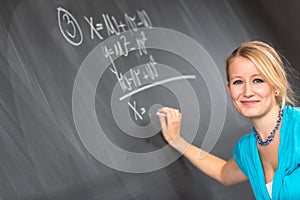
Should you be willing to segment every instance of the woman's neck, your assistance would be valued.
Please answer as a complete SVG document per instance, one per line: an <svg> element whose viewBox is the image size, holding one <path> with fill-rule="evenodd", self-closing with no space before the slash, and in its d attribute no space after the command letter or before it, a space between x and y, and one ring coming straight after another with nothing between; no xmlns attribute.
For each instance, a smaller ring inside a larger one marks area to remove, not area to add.
<svg viewBox="0 0 300 200"><path fill-rule="evenodd" d="M275 104L271 109L271 110L262 116L256 117L250 119L256 131L259 135L263 141L270 135L270 133L274 128L278 119L279 111L280 110L279 105Z"/></svg>

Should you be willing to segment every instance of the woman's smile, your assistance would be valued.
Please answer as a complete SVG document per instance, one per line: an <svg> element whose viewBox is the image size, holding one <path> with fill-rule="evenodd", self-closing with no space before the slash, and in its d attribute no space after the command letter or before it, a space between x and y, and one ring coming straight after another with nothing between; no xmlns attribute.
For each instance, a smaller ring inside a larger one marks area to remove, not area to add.
<svg viewBox="0 0 300 200"><path fill-rule="evenodd" d="M244 100L246 101L241 101L242 104L246 106L249 105L254 105L260 101L258 100Z"/></svg>

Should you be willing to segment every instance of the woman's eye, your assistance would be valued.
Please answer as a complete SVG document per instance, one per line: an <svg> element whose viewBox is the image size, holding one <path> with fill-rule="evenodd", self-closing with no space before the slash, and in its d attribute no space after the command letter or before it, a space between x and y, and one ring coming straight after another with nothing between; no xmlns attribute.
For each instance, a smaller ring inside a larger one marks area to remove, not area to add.
<svg viewBox="0 0 300 200"><path fill-rule="evenodd" d="M232 83L235 85L241 84L244 83L240 80L236 80Z"/></svg>
<svg viewBox="0 0 300 200"><path fill-rule="evenodd" d="M254 81L252 82L256 83L260 83L265 82L261 79L254 79Z"/></svg>

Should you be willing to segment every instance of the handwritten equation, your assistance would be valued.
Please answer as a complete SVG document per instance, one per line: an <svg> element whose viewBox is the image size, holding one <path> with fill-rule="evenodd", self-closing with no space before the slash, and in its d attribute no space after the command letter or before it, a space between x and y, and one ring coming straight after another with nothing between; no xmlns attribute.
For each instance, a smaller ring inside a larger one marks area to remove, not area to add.
<svg viewBox="0 0 300 200"><path fill-rule="evenodd" d="M147 27L152 28L152 23L148 15L145 10L140 10L142 11L137 10L135 15L130 16L126 12L124 15L124 21L118 21L115 17L108 14L102 14L100 19L96 19L96 20L92 17L83 16L83 18L87 24L89 28L90 38L92 39L97 38L103 41L104 37L103 38L104 31L108 36L115 35L119 35L123 32L128 31L137 31L141 27ZM74 16L67 10L61 7L57 7L57 16L59 28L62 34L67 41L74 46L78 46L82 44L83 40L83 34L80 25Z"/></svg>
<svg viewBox="0 0 300 200"><path fill-rule="evenodd" d="M110 71L115 77L123 93L123 94L119 99L119 102L149 88L172 81L177 81L183 79L196 79L195 75L180 76L158 81L159 75L157 68L157 63L154 58L149 52L146 45L148 38L144 31L138 28L153 28L151 19L145 10L137 10L135 14L131 16L124 12L123 19L118 19L114 16L103 13L99 19L92 18L94 17L82 16L89 30L89 36L92 40L97 39L100 41L106 39L104 35L111 36L118 36L118 39L108 46L104 43L101 47L102 53L106 59L108 59L111 64ZM73 15L67 10L61 7L57 7L57 16L59 29L66 41L75 46L80 46L83 42L83 38L84 38L81 26ZM138 68L131 68L125 73L121 73L120 67L115 63L114 58L119 57L127 57L131 51L136 51L140 57L144 57L147 61ZM128 105L132 112L135 120L144 120L143 115L147 114L147 109L140 105L138 105L136 101L128 101ZM130 33L125 36L123 33L129 31ZM151 79L152 84L148 84Z"/></svg>

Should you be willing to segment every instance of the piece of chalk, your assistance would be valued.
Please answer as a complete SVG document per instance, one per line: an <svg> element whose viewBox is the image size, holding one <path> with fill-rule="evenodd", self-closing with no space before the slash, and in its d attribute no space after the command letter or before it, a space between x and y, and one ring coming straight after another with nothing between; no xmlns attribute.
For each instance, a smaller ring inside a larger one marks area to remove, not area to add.
<svg viewBox="0 0 300 200"><path fill-rule="evenodd" d="M156 115L166 117L168 116L164 113L158 112L157 112L156 111Z"/></svg>

